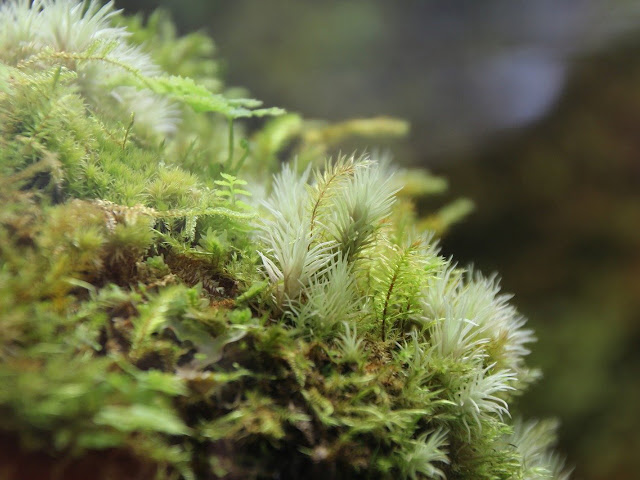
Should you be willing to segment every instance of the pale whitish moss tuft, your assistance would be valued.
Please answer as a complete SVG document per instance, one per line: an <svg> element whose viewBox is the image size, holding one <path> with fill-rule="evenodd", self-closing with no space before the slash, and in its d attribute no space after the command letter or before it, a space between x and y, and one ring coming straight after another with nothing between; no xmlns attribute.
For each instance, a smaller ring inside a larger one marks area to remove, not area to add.
<svg viewBox="0 0 640 480"><path fill-rule="evenodd" d="M338 325L345 320L352 320L358 307L362 308L362 299L356 291L355 278L352 272L352 267L344 258L338 257L323 276L311 278L308 286L303 289L305 301L301 303L299 300L289 302L289 306L296 324L307 328L316 336L322 338L335 331Z"/></svg>
<svg viewBox="0 0 640 480"><path fill-rule="evenodd" d="M71 0L13 0L0 6L0 60L9 65L17 65L32 62L45 63L48 57L69 54L84 55L95 60L64 59L65 66L78 72L77 83L83 96L95 107L106 113L119 112L121 122L125 121L133 114L136 124L160 133L173 132L179 119L179 111L167 100L149 91L140 91L131 87L113 85L114 79L123 74L123 68L134 70L145 76L157 75L161 72L148 55L139 48L128 43L127 39L130 35L125 28L113 26L112 20L119 14L112 2L103 5L97 0L79 2Z"/></svg>
<svg viewBox="0 0 640 480"><path fill-rule="evenodd" d="M351 260L355 259L363 249L370 244L381 221L388 216L395 201L395 194L399 189L393 181L393 173L384 165L374 162L369 165L366 158L360 160L362 168L357 168L348 179L344 187L340 189L333 203L333 213L326 227L331 236L339 243L342 254Z"/></svg>
<svg viewBox="0 0 640 480"><path fill-rule="evenodd" d="M556 442L556 431L558 427L558 422L554 420L539 421L535 420L525 422L519 418L514 421L512 434L505 439L509 444L515 446L522 459L523 470L522 475L525 480L541 480L545 479L556 480L568 480L572 470L565 469L563 460L552 450Z"/></svg>
<svg viewBox="0 0 640 480"><path fill-rule="evenodd" d="M512 296L500 293L500 286L495 276L486 278L477 273L467 272L447 262L439 273L431 277L425 287L423 304L424 322L431 325L432 336L436 339L442 354L460 357L476 357L489 356L489 361L514 371L522 371L524 367L524 359L530 352L526 345L536 340L532 330L524 328L526 321L508 301Z"/></svg>
<svg viewBox="0 0 640 480"><path fill-rule="evenodd" d="M422 478L438 479L446 479L446 475L441 469L436 466L442 463L448 464L449 460L445 449L448 442L447 437L447 432L441 429L434 432L421 435L417 440L409 442L411 443L401 455L401 464L403 473L405 477L414 480Z"/></svg>
<svg viewBox="0 0 640 480"><path fill-rule="evenodd" d="M260 257L262 258L265 271L269 279L274 285L277 305L282 306L284 302L297 299L304 288L308 286L313 279L326 271L335 255L332 251L334 242L324 242L312 245L314 238L309 234L308 227L304 224L295 225L289 222L281 215L276 215L275 219L266 223L262 232L262 240L267 246L265 253L259 252Z"/></svg>

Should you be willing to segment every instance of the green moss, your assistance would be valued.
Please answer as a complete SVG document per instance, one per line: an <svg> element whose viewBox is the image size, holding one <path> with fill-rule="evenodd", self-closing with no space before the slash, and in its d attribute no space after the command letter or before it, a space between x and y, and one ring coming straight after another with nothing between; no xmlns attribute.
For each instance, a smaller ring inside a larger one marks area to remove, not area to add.
<svg viewBox="0 0 640 480"><path fill-rule="evenodd" d="M333 138L353 134L368 136L405 128L405 124L383 119L347 123L315 131L295 114L268 121L249 139L236 118L281 114L280 109L257 109L259 102L235 97L216 79L210 40L200 34L179 39L165 17L153 16L147 28L138 20L122 19L94 2L47 1L9 3L0 8L0 28L36 16L24 34L33 40L27 50L18 49L15 28L0 36L0 201L0 383L0 428L22 446L13 464L23 465L35 449L51 454L51 471L72 473L95 451L123 452L153 478L297 478L310 475L337 478L566 478L548 452L554 440L547 430L531 428L525 442L510 426L508 402L525 388L532 375L524 361L532 336L493 280L466 274L438 255L431 236L421 231L412 207L410 190L422 194L444 189L441 181L422 174L396 203L401 176L371 157L340 157L334 162L324 159ZM177 117L171 130L138 120L140 101L158 101L165 110L159 121ZM66 8L71 14L78 37L65 38L57 22ZM298 160L271 179L292 140ZM107 478L114 456L105 455L99 470ZM129 41L113 22L135 29ZM159 74L151 59L175 76ZM57 41L47 44L47 32L57 32ZM168 46L175 41L182 55L176 56ZM440 219L442 226L452 221L450 212Z"/></svg>

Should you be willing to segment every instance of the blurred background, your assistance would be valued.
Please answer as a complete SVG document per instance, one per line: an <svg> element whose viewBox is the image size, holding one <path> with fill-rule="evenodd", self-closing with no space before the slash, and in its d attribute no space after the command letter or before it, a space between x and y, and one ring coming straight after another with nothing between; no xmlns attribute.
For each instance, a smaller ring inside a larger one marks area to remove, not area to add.
<svg viewBox="0 0 640 480"><path fill-rule="evenodd" d="M227 84L245 86L254 97L309 117L336 121L384 114L404 118L413 125L408 138L391 145L396 161L404 166L422 166L449 179L449 199L466 195L477 205L474 213L452 229L442 241L443 252L464 264L472 262L483 272L500 272L505 290L516 294L514 301L540 337L530 362L542 368L545 376L517 405L518 412L528 417L558 416L562 423L559 448L576 468L573 479L637 479L640 466L640 8L638 0L425 0L387 1L203 0L115 1L131 13L163 7L170 11L181 32L204 30L214 36Z"/></svg>

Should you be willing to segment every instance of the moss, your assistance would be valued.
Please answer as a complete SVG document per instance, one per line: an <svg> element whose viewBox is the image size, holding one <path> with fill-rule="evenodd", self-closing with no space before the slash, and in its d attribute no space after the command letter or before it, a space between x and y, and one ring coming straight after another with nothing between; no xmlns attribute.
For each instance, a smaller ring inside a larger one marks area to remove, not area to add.
<svg viewBox="0 0 640 480"><path fill-rule="evenodd" d="M340 124L319 135L297 115L268 120L249 138L237 119L282 114L224 89L216 74L209 39L199 35L178 39L166 17L154 16L147 27L93 2L45 1L6 3L0 10L0 26L23 25L33 48L19 49L12 28L0 37L0 146L0 311L0 427L5 442L20 442L5 470L10 479L44 454L48 458L34 475L76 477L93 464L99 478L287 478L564 478L560 464L549 457L553 436L517 436L508 420L509 401L526 387L533 373L524 362L532 336L493 279L467 274L437 254L432 235L421 232L410 192L442 191L442 181L421 174L396 203L402 175L367 155L325 160L331 138L351 134L370 136L400 124L378 119ZM158 98L167 109L159 120L178 115L182 120L169 130L138 121L139 100ZM61 41L58 20L68 8L78 36ZM298 155L298 162L290 163L272 180L281 156ZM176 57L166 44L177 41L184 54ZM47 32L58 32L57 41L47 45ZM33 17L40 30L34 31L24 19ZM135 31L129 41L119 25Z"/></svg>

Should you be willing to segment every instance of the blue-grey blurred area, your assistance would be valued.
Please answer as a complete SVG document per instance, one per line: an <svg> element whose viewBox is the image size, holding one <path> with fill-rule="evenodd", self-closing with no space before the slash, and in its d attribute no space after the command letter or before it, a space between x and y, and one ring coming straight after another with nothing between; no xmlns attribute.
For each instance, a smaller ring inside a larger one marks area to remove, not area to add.
<svg viewBox="0 0 640 480"><path fill-rule="evenodd" d="M246 86L253 96L311 118L335 120L385 114L409 119L413 127L406 143L393 145L398 163L422 165L449 178L452 198L468 195L476 204L476 212L452 230L442 241L443 252L464 263L473 261L481 271L500 271L505 289L516 294L514 300L541 338L533 348L532 363L543 367L545 376L517 406L527 416L557 416L561 419L560 448L576 468L574 479L637 479L640 468L640 10L639 0L441 0L369 1L253 0L217 1L166 0L157 2L120 0L115 3L132 12L163 6L169 10L183 32L206 28L216 41L227 84ZM420 204L424 212L438 205Z"/></svg>

